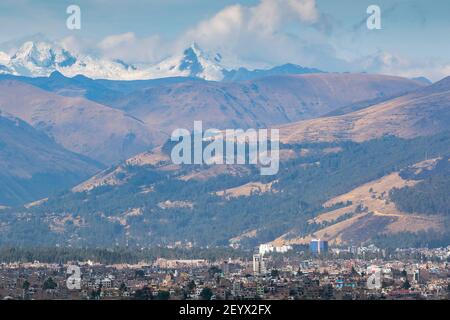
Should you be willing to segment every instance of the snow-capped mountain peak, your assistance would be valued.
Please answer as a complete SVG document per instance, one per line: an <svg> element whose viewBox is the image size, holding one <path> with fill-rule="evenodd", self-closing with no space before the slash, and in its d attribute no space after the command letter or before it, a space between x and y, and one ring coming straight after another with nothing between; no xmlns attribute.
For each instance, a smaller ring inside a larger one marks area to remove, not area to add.
<svg viewBox="0 0 450 320"><path fill-rule="evenodd" d="M66 76L70 77L75 76L80 74L95 79L101 78L119 80L123 79L128 80L137 78L132 73L134 67L123 62L114 61L99 59L86 55L81 55L70 52L58 44L50 41L27 41L15 52L9 60L1 64L0 72L32 77L43 76L48 76L54 72L57 71Z"/></svg>
<svg viewBox="0 0 450 320"><path fill-rule="evenodd" d="M121 60L109 60L96 58L92 56L75 54L50 41L27 41L10 57L5 53L0 54L0 73L9 73L17 75L36 77L41 76L48 76L56 71L68 77L83 75L94 79L133 80L150 79L181 76L202 78L208 80L222 80L224 76L224 68L220 66L221 57L218 53L212 57L201 49L195 42L181 54L169 58L155 65L142 65L138 67Z"/></svg>
<svg viewBox="0 0 450 320"><path fill-rule="evenodd" d="M217 54L213 56L204 51L194 42L189 48L185 49L181 55L177 55L164 60L151 69L150 72L161 76L165 74L169 76L175 76L196 77L208 80L221 81L224 77L224 68L220 65L221 59L221 55Z"/></svg>
<svg viewBox="0 0 450 320"><path fill-rule="evenodd" d="M76 57L58 45L46 42L32 42L30 41L23 44L15 54L11 58L10 64L21 74L34 76L39 75L48 75L49 72L52 72L61 68L72 66L76 63L77 59Z"/></svg>
<svg viewBox="0 0 450 320"><path fill-rule="evenodd" d="M179 70L183 71L188 70L193 74L197 74L202 72L203 71L203 67L199 60L201 59L202 52L200 51L198 47L194 44L183 52L183 57L181 61L180 60Z"/></svg>
<svg viewBox="0 0 450 320"><path fill-rule="evenodd" d="M9 74L33 77L49 76L56 71L67 77L73 77L77 75L82 75L94 79L125 80L141 80L174 77L193 77L213 81L240 81L277 74L295 73L295 74L320 72L320 70L306 68L289 64L271 69L249 70L245 68L227 69L226 64L220 53L212 53L202 50L195 42L179 54L168 58L155 65L133 65L121 60L111 60L98 58L88 55L76 54L51 41L37 40L25 42L11 57L0 51L0 74Z"/></svg>

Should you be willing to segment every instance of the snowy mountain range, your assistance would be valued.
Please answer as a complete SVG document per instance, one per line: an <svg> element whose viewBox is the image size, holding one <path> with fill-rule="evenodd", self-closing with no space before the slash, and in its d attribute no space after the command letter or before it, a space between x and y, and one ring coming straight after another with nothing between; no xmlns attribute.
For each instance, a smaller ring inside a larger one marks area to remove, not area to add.
<svg viewBox="0 0 450 320"><path fill-rule="evenodd" d="M32 77L45 77L56 71L68 77L73 77L77 75L82 75L94 79L125 80L134 80L155 79L171 77L190 77L213 81L238 81L248 80L269 75L292 73L292 74L319 73L321 70L305 68L291 64L281 66L266 70L249 70L243 67L236 70L228 70L221 64L222 58L220 53L212 54L206 53L195 43L181 53L168 58L154 65L133 65L120 60L110 60L98 58L92 56L72 53L53 42L47 41L26 41L12 56L0 51L0 74L8 74Z"/></svg>

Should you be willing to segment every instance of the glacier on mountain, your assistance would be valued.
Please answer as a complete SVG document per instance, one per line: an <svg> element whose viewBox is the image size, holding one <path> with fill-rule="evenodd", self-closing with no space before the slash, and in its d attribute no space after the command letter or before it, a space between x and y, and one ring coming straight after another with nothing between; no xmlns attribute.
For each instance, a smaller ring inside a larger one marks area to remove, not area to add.
<svg viewBox="0 0 450 320"><path fill-rule="evenodd" d="M222 57L219 53L211 54L204 51L195 43L181 53L165 59L154 65L143 64L139 65L130 64L121 60L112 60L97 58L89 55L72 53L56 43L49 41L36 41L26 41L12 56L0 51L0 74L8 74L31 77L47 77L56 71L67 77L82 75L94 79L123 80L142 80L175 77L184 77L199 78L210 81L241 81L263 76L284 73L288 70L292 73L315 73L320 71L316 69L309 69L294 65L287 65L266 70L249 70L245 68L240 68L236 70L227 70L222 64Z"/></svg>

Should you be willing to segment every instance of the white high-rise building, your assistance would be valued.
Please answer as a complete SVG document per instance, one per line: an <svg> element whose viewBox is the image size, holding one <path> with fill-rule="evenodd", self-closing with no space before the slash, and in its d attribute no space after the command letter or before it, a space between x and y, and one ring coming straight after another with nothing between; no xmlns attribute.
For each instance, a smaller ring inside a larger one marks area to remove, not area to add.
<svg viewBox="0 0 450 320"><path fill-rule="evenodd" d="M263 255L259 254L254 254L253 257L253 271L254 275L262 275L266 273L265 265Z"/></svg>
<svg viewBox="0 0 450 320"><path fill-rule="evenodd" d="M281 253L285 253L293 249L292 246L287 245L279 246L274 246L271 244L261 244L259 247L259 254L262 255L273 252Z"/></svg>

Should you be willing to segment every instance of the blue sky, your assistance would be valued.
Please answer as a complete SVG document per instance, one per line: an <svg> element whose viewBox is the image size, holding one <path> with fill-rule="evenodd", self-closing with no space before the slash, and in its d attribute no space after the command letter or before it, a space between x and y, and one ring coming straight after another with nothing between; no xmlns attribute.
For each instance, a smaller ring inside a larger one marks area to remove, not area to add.
<svg viewBox="0 0 450 320"><path fill-rule="evenodd" d="M60 41L70 49L101 55L111 58L119 58L132 62L156 62L180 50L194 41L206 50L213 52L220 51L230 65L242 64L251 67L275 65L288 62L335 71L357 71L378 72L411 76L425 75L435 80L450 74L450 42L448 36L450 29L450 1L444 0L243 0L72 0L1 0L0 5L0 42L4 43L13 40L23 40L34 34L41 33L51 39ZM82 11L82 30L72 31L65 27L66 9L69 4L78 4ZM365 9L372 4L379 5L382 11L382 30L368 30L365 21L368 16Z"/></svg>

